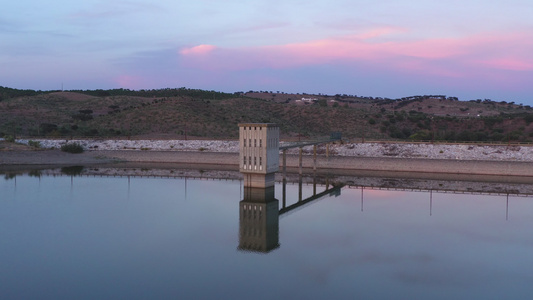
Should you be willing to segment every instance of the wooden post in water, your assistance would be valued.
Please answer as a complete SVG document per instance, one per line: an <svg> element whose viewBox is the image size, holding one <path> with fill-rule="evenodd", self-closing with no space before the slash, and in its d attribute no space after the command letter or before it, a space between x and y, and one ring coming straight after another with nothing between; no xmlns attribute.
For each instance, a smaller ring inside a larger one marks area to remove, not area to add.
<svg viewBox="0 0 533 300"><path fill-rule="evenodd" d="M299 174L302 175L302 157L303 149L301 146L299 149Z"/></svg>
<svg viewBox="0 0 533 300"><path fill-rule="evenodd" d="M286 174L286 149L283 149L282 155L283 159L282 157L283 161L283 173L285 178Z"/></svg>
<svg viewBox="0 0 533 300"><path fill-rule="evenodd" d="M316 163L317 151L317 147L315 144L313 147L314 152L314 156L313 163L314 161L313 167L313 171L316 172Z"/></svg>
<svg viewBox="0 0 533 300"><path fill-rule="evenodd" d="M329 158L329 143L327 143L326 146L326 157Z"/></svg>
<svg viewBox="0 0 533 300"><path fill-rule="evenodd" d="M285 208L286 206L286 187L287 181L285 177L283 178L282 191L282 207Z"/></svg>
<svg viewBox="0 0 533 300"><path fill-rule="evenodd" d="M298 198L298 202L301 202L303 198L302 195L302 183L303 185L302 178L301 174L300 172L299 181L299 189Z"/></svg>
<svg viewBox="0 0 533 300"><path fill-rule="evenodd" d="M316 184L317 186L316 177L316 172L314 172L313 177L313 196L316 196L316 191L317 189Z"/></svg>
<svg viewBox="0 0 533 300"><path fill-rule="evenodd" d="M287 184L286 175L286 149L283 149L282 152L283 173L283 177L282 194L282 207L285 208L286 206L286 182Z"/></svg>

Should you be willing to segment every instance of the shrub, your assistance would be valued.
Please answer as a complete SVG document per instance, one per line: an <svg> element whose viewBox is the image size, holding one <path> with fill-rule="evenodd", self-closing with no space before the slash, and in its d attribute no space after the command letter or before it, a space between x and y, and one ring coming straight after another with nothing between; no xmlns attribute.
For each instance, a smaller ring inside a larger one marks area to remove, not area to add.
<svg viewBox="0 0 533 300"><path fill-rule="evenodd" d="M28 143L29 146L36 148L41 148L41 143L38 141L29 140Z"/></svg>
<svg viewBox="0 0 533 300"><path fill-rule="evenodd" d="M85 150L83 148L80 144L76 143L68 143L70 144L65 144L61 146L61 151L71 153L81 153Z"/></svg>
<svg viewBox="0 0 533 300"><path fill-rule="evenodd" d="M533 122L533 114L527 114L524 118L525 122L526 120L527 125L528 125Z"/></svg>
<svg viewBox="0 0 533 300"><path fill-rule="evenodd" d="M15 141L15 140L14 136L8 135L4 137L5 141L7 142L14 143Z"/></svg>
<svg viewBox="0 0 533 300"><path fill-rule="evenodd" d="M43 135L47 134L54 131L58 129L58 127L56 124L48 123L43 123L39 125L40 131Z"/></svg>
<svg viewBox="0 0 533 300"><path fill-rule="evenodd" d="M418 131L418 132L410 136L409 138L413 140L429 140L431 138L429 133L425 131Z"/></svg>

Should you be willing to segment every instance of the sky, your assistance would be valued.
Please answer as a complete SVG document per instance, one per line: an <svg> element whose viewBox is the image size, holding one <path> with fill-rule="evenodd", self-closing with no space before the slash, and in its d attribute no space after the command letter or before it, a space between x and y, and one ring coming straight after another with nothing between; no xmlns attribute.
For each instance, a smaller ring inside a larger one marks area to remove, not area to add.
<svg viewBox="0 0 533 300"><path fill-rule="evenodd" d="M407 0L403 1L347 0L308 1L290 0L188 0L140 0L136 1L96 0L19 0L3 3L0 12L0 86L23 89L54 90L127 88L134 90L184 87L231 92L255 90L294 93L336 94L396 98L418 95L435 94L457 97L461 100L488 99L533 105L533 2L529 0Z"/></svg>

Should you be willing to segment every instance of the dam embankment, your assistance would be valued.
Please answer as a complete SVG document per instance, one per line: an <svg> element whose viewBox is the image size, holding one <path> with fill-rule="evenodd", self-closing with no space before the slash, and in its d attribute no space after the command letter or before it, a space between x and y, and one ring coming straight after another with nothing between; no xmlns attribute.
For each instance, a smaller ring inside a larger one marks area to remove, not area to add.
<svg viewBox="0 0 533 300"><path fill-rule="evenodd" d="M533 147L518 145L476 145L385 143L339 143L330 145L329 158L325 154L325 146L318 147L316 167L322 169L398 172L417 172L447 174L521 176L533 176ZM75 140L67 142L79 142L88 150L81 154L70 154L54 150L26 151L0 151L0 165L69 165L106 164L120 162L129 163L190 164L216 165L238 169L238 141L180 140L159 141L137 140ZM303 147L302 166L307 173L314 168L313 151L312 147ZM287 152L287 167L292 168L299 168L298 149L292 149ZM66 140L39 140L43 148L58 148ZM282 159L280 154L280 166L282 166Z"/></svg>

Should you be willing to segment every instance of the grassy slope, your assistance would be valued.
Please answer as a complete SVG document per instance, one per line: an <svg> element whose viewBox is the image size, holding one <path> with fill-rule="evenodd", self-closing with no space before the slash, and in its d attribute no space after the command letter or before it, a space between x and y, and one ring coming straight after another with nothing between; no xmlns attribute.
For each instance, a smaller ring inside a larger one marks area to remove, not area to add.
<svg viewBox="0 0 533 300"><path fill-rule="evenodd" d="M318 96L324 103L307 105L294 102L300 95L249 94L245 97L236 95L232 98L225 96L221 100L207 99L194 95L172 95L168 97L145 97L120 95L110 96L95 96L71 92L58 92L6 99L0 102L0 134L35 135L40 134L69 136L90 135L105 136L122 135L179 138L186 134L190 137L221 138L235 138L237 134L237 124L243 122L271 122L279 124L284 137L295 137L300 134L310 137L323 137L334 131L341 131L345 137L387 138L403 138L421 131L427 139L432 131L436 136L457 135L463 131L482 132L501 140L509 133L514 132L514 139L528 140L533 131L533 127L521 117L512 117L518 114L527 112L528 108L506 103L488 102L467 102L438 99L396 102L345 97L343 102L333 104L334 97ZM72 117L80 114L80 110L91 110L91 120L83 121ZM57 128L43 127L42 124L54 124Z"/></svg>

